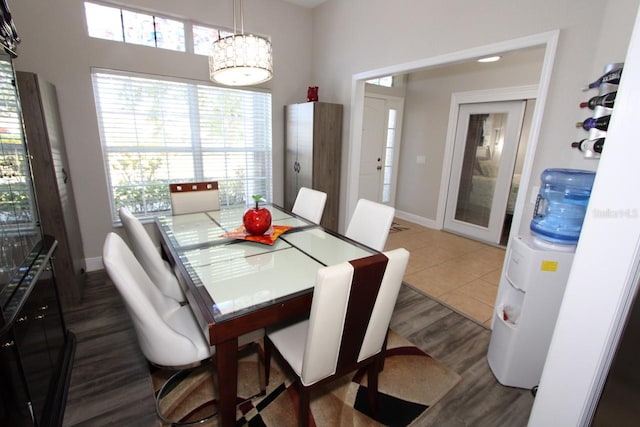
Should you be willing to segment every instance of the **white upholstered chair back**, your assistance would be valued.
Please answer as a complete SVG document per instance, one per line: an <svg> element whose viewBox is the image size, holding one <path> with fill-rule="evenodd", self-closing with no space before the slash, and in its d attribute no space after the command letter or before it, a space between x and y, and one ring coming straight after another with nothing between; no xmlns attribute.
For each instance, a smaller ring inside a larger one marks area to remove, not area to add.
<svg viewBox="0 0 640 427"><path fill-rule="evenodd" d="M182 306L174 300L163 295L153 283L124 241L116 233L109 233L103 246L103 261L106 271L121 295L132 320L141 350L146 358L152 363L160 366L173 367L187 366L209 358L212 351L188 306Z"/></svg>
<svg viewBox="0 0 640 427"><path fill-rule="evenodd" d="M360 199L357 204L352 217L347 228L345 235L350 238L356 241L379 251L383 251L386 243L389 232L396 210L392 207L365 199Z"/></svg>
<svg viewBox="0 0 640 427"><path fill-rule="evenodd" d="M303 385L307 386L330 376L338 371L344 366L352 365L382 351L392 314L409 258L409 252L403 248L392 251L320 269L316 281L306 337L300 377Z"/></svg>
<svg viewBox="0 0 640 427"><path fill-rule="evenodd" d="M293 213L302 217L316 224L320 224L327 199L327 194L323 192L305 187L301 187L296 197L292 210Z"/></svg>
<svg viewBox="0 0 640 427"><path fill-rule="evenodd" d="M200 212L215 211L220 209L218 183L214 181L209 182L177 183L170 184L170 193L172 212L175 215Z"/></svg>
<svg viewBox="0 0 640 427"><path fill-rule="evenodd" d="M151 280L160 290L164 294L177 301L182 302L185 298L177 279L169 263L162 258L158 248L154 244L151 238L140 221L125 207L120 207L119 214L121 220L133 252L136 258L140 263Z"/></svg>

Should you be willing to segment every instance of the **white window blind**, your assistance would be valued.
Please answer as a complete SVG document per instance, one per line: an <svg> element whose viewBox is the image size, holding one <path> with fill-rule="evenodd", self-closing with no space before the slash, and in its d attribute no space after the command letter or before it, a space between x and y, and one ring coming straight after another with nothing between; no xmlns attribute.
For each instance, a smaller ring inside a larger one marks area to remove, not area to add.
<svg viewBox="0 0 640 427"><path fill-rule="evenodd" d="M103 70L93 70L92 75L100 133L107 175L109 181L113 221L119 223L117 210L123 205L140 217L149 217L170 211L168 183L213 180L219 181L221 205L243 204L250 203L252 194L260 194L270 201L272 197L272 135L271 97L269 93L215 87L209 85Z"/></svg>

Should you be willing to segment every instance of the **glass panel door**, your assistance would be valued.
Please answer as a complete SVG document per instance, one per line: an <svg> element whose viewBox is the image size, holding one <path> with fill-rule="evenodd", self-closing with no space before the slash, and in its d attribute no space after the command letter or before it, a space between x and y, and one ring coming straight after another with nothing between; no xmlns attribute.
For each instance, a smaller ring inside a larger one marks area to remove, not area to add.
<svg viewBox="0 0 640 427"><path fill-rule="evenodd" d="M445 214L445 229L492 243L499 243L507 204L524 111L525 101L462 104L459 111L449 189Z"/></svg>

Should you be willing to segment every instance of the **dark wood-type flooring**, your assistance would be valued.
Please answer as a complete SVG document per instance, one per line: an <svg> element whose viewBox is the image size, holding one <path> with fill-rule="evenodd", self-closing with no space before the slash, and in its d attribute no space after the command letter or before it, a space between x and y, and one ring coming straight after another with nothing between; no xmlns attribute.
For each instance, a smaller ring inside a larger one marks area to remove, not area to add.
<svg viewBox="0 0 640 427"><path fill-rule="evenodd" d="M82 304L66 315L67 326L77 336L77 346L64 419L64 426L160 426L155 414L151 385L146 362L137 346L136 339L129 317L117 291L102 271L89 274ZM486 354L490 336L489 330L408 286L403 285L390 327L457 373L463 378L447 395L415 422L413 426L507 426L514 427L526 425L533 402L531 391L501 386L495 379L486 361Z"/></svg>

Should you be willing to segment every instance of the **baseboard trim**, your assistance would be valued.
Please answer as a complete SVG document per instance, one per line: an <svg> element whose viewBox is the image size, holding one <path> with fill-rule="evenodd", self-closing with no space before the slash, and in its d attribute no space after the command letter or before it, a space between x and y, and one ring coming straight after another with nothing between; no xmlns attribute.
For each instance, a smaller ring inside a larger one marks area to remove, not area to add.
<svg viewBox="0 0 640 427"><path fill-rule="evenodd" d="M398 210L396 208L395 215L397 218L412 222L419 225L429 228L438 230L442 229L435 220Z"/></svg>
<svg viewBox="0 0 640 427"><path fill-rule="evenodd" d="M86 270L87 272L91 272L101 270L105 269L104 268L102 257L96 257L92 258L86 258L85 260Z"/></svg>

